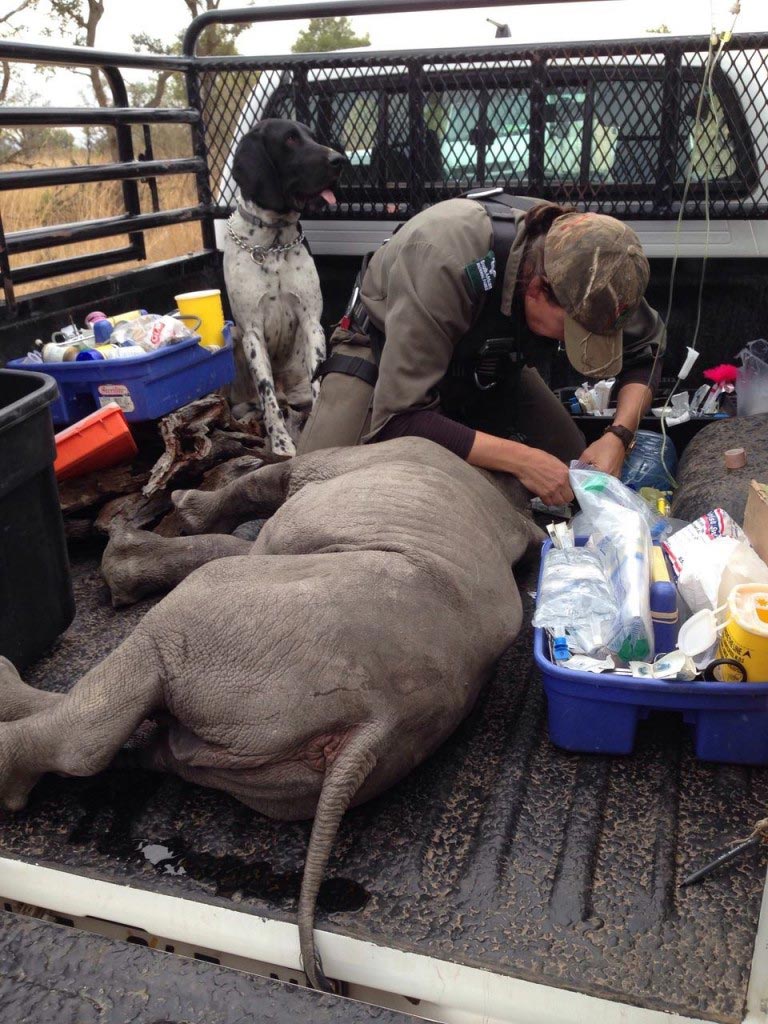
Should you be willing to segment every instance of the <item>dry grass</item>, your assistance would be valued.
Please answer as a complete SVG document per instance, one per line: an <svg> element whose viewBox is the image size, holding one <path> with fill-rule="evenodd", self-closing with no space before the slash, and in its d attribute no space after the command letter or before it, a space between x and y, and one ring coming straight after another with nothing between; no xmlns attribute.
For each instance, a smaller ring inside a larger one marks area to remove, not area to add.
<svg viewBox="0 0 768 1024"><path fill-rule="evenodd" d="M119 215L125 212L120 181L16 190L0 193L0 211L6 235L16 231L97 219ZM135 261L114 265L120 269L131 269L199 250L202 246L199 221L145 231L146 261ZM11 269L56 259L122 247L128 244L127 234L112 237L43 249L11 257ZM180 175L157 179L160 210L165 211L197 205L197 195L193 175ZM19 295L102 275L110 271L107 267L19 286L14 290ZM66 166L79 161L43 154L37 163L37 167ZM152 212L152 200L148 183L139 183L140 208L143 213ZM108 156L90 162L109 161ZM13 168L0 166L0 173Z"/></svg>

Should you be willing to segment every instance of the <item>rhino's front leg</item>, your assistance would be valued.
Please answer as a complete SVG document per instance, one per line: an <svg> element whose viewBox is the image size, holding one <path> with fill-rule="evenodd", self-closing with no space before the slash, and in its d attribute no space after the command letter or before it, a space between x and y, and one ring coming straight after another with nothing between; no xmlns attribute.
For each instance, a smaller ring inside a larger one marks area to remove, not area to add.
<svg viewBox="0 0 768 1024"><path fill-rule="evenodd" d="M172 499L184 528L188 534L220 533L229 534L239 525L247 520L270 515L285 502L293 459L263 466L235 480L223 487L212 491L192 490L173 492Z"/></svg>
<svg viewBox="0 0 768 1024"><path fill-rule="evenodd" d="M229 533L243 522L272 514L292 495L308 484L325 481L363 467L385 464L393 458L392 442L370 446L326 449L301 455L282 462L263 466L214 491L190 490L173 492L172 498L185 531L190 534L213 533ZM407 451L401 438L399 442L401 452Z"/></svg>
<svg viewBox="0 0 768 1024"><path fill-rule="evenodd" d="M162 678L155 646L140 626L122 645L81 679L69 693L42 710L27 717L0 725L0 803L9 810L19 810L25 805L30 791L41 776L48 772L77 776L90 776L104 769L142 721L163 706Z"/></svg>
<svg viewBox="0 0 768 1024"><path fill-rule="evenodd" d="M124 528L113 531L102 559L101 571L110 589L113 606L117 607L133 603L148 595L173 589L194 570L211 561L228 556L248 554L252 546L252 542L220 534L188 537L166 538L147 531Z"/></svg>

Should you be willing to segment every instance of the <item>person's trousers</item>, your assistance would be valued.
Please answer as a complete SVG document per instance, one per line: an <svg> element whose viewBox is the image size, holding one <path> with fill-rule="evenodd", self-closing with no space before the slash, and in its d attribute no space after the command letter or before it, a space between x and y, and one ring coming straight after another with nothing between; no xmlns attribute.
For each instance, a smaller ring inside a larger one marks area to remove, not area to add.
<svg viewBox="0 0 768 1024"><path fill-rule="evenodd" d="M579 458L587 446L584 436L565 407L547 385L537 370L531 367L523 367L518 385L515 418L518 430L530 446L546 451L567 464Z"/></svg>

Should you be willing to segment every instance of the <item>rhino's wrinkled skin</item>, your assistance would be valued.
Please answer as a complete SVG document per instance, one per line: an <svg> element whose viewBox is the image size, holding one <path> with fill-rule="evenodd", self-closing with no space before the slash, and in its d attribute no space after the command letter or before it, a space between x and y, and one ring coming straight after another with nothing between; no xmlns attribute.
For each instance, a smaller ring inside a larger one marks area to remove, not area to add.
<svg viewBox="0 0 768 1024"><path fill-rule="evenodd" d="M151 766L227 792L268 816L291 819L315 816L298 909L302 956L312 983L323 987L324 979L314 953L312 924L316 897L338 825L345 810L396 783L446 739L470 709L498 659L521 627L521 605L511 566L540 539L540 532L479 472L434 443L420 439L399 439L371 447L322 451L262 468L216 492L178 492L174 497L189 532L209 535L168 539L137 532L112 538L102 566L118 603L152 590L179 585L146 615L128 639L63 696L43 693L25 685L7 661L0 668L0 797L7 808L19 809L42 772L86 776L102 770L144 719L163 711L171 723L147 754ZM275 512L254 544L221 534L246 519Z"/></svg>

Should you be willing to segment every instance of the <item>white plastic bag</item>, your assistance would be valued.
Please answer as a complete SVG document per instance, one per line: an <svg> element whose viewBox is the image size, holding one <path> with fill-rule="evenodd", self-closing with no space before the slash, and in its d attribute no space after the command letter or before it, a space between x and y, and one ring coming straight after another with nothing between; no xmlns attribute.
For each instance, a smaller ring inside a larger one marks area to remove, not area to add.
<svg viewBox="0 0 768 1024"><path fill-rule="evenodd" d="M733 587L746 583L768 583L768 567L747 542L731 537L722 536L711 540L699 540L698 546L690 548L677 581L678 590L693 613L707 608L713 610L725 604Z"/></svg>
<svg viewBox="0 0 768 1024"><path fill-rule="evenodd" d="M768 583L768 566L747 541L740 543L725 566L720 581L717 597L717 605L725 604L734 587L745 583Z"/></svg>

